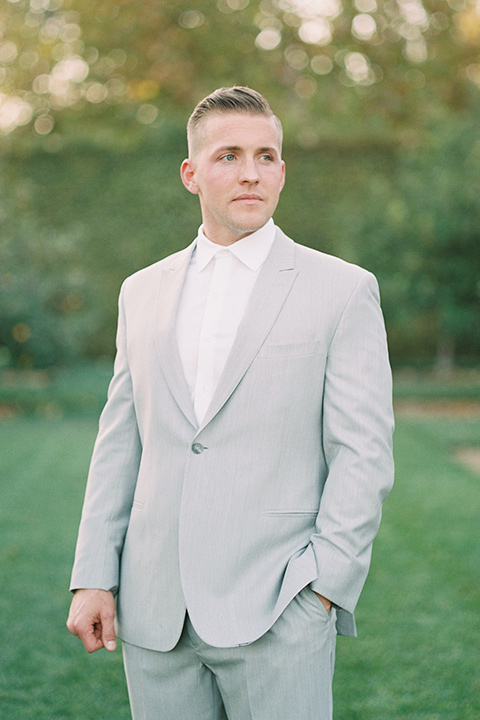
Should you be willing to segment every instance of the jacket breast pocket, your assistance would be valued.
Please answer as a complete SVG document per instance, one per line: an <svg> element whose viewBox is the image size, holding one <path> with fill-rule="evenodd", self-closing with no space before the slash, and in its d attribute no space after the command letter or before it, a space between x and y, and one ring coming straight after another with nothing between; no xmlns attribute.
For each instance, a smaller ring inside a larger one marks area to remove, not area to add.
<svg viewBox="0 0 480 720"><path fill-rule="evenodd" d="M318 514L319 510L317 509L310 510L270 510L264 511L263 515L267 517L280 518L316 518Z"/></svg>
<svg viewBox="0 0 480 720"><path fill-rule="evenodd" d="M325 354L324 345L321 341L311 341L309 342L293 343L271 344L266 343L261 348L258 354L258 358L276 358L303 357L311 355Z"/></svg>

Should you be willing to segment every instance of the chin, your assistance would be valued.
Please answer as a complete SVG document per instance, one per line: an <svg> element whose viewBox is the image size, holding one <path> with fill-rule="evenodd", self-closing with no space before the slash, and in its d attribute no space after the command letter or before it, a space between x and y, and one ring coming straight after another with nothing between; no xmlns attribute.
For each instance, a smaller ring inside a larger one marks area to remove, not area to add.
<svg viewBox="0 0 480 720"><path fill-rule="evenodd" d="M236 223L234 220L233 224L239 231L250 233L254 232L262 227L267 222L269 218L259 217L249 217L245 218L238 218Z"/></svg>

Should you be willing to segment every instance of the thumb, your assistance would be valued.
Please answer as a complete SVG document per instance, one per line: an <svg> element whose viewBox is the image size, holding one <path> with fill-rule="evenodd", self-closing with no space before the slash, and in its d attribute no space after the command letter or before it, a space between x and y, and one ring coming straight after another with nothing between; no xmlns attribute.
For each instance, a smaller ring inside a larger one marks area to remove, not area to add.
<svg viewBox="0 0 480 720"><path fill-rule="evenodd" d="M116 640L116 635L114 625L114 614L108 612L103 615L101 621L102 633L101 637L103 645L109 652L113 652L115 650L117 645Z"/></svg>

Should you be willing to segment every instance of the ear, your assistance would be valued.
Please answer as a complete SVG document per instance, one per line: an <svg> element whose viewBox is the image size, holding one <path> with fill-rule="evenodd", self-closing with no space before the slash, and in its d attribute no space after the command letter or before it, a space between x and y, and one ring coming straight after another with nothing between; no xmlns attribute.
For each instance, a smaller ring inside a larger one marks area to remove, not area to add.
<svg viewBox="0 0 480 720"><path fill-rule="evenodd" d="M280 191L283 189L285 182L285 163L286 162L282 161L282 178L281 182Z"/></svg>
<svg viewBox="0 0 480 720"><path fill-rule="evenodd" d="M193 194L198 194L199 190L195 178L196 174L194 165L193 161L189 157L182 162L180 172L182 181L187 190Z"/></svg>

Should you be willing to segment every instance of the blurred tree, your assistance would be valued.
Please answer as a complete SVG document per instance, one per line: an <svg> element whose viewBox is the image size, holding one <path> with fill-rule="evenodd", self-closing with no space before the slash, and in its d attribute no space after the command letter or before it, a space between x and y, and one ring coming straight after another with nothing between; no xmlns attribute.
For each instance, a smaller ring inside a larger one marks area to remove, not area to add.
<svg viewBox="0 0 480 720"><path fill-rule="evenodd" d="M178 183L178 166L185 152L184 122L194 103L217 86L237 82L263 90L284 122L289 177L276 218L299 241L366 265L380 277L394 358L437 354L439 367L448 367L454 355L480 352L478 312L478 91L480 87L480 4L472 0L191 0L4 0L0 7L0 134L4 134L0 254L0 341L11 362L47 364L79 352L95 355L112 351L116 293L123 276L190 242L199 221L197 205Z"/></svg>
<svg viewBox="0 0 480 720"><path fill-rule="evenodd" d="M436 370L445 375L449 373L459 355L474 357L480 353L480 143L479 113L467 117L459 117L456 123L443 123L432 129L429 144L420 151L417 147L400 156L395 171L389 175L373 175L369 182L369 199L350 231L364 239L358 259L369 266L378 276L384 289L383 296L385 311L407 343L411 356L436 356Z"/></svg>
<svg viewBox="0 0 480 720"><path fill-rule="evenodd" d="M0 342L11 342L11 323L26 322L21 310L25 303L32 303L39 312L49 312L49 305L33 296L33 288L44 279L58 287L69 287L73 272L82 278L83 307L71 319L81 319L81 345L74 344L75 351L94 357L113 353L118 291L123 279L133 272L187 245L194 238L201 219L197 199L186 191L180 181L179 166L186 153L185 129L164 123L139 145L111 148L69 138L58 152L41 149L25 153L13 152L3 159L4 192L0 193L3 221L0 227L0 274L10 277L0 309L0 322L8 327ZM275 218L284 230L301 243L355 260L357 239L339 230L337 208L348 200L361 207L369 191L363 179L381 168L386 174L395 160L394 147L386 154L384 146L351 148L346 152L328 143L315 152L289 144L285 148L288 177ZM6 320L7 296L16 297L17 319ZM26 275L31 279L21 285L17 279Z"/></svg>
<svg viewBox="0 0 480 720"><path fill-rule="evenodd" d="M125 276L190 242L200 222L197 205L180 183L179 166L186 149L184 129L161 127L158 137L148 143L122 152L88 143L73 141L60 152L54 153L40 149L24 154L12 153L1 162L0 223L0 344L3 361L14 365L43 367L81 356L111 355L113 351L118 291ZM23 328L23 336L13 330L18 324Z"/></svg>
<svg viewBox="0 0 480 720"><path fill-rule="evenodd" d="M178 168L186 150L184 129L163 125L140 145L120 150L69 140L60 152L41 151L11 154L2 161L4 182L0 194L0 342L0 359L11 364L43 366L78 356L109 355L113 353L117 295L123 277L189 244L201 219L197 202L181 185ZM275 218L281 227L297 241L363 265L379 276L393 361L397 364L418 358L447 367L454 359L477 357L480 352L479 246L480 178L478 123L469 118L431 130L429 147L399 151L396 145L361 143L346 148L329 142L312 151L288 143L284 151L289 174Z"/></svg>
<svg viewBox="0 0 480 720"><path fill-rule="evenodd" d="M23 183L18 185L14 194L1 192L3 198L0 222L1 241L0 246L0 365L9 365L25 369L42 368L65 363L77 358L84 351L85 338L99 318L100 314L92 301L94 296L80 261L82 256L81 239L72 227L64 232L42 225L30 208L29 188ZM8 207L9 199L14 207Z"/></svg>
<svg viewBox="0 0 480 720"><path fill-rule="evenodd" d="M393 128L410 130L445 108L456 111L465 107L471 89L480 87L480 12L476 0L360 0L349 3L333 0L180 0L176 2L149 0L4 0L0 10L0 87L0 131L8 133L21 126L33 126L40 136L48 136L57 124L64 130L76 115L84 122L88 117L121 124L136 118L140 124L154 124L175 107L184 112L213 87L223 84L246 83L266 92L279 112L305 145L312 145L327 134L385 133Z"/></svg>

